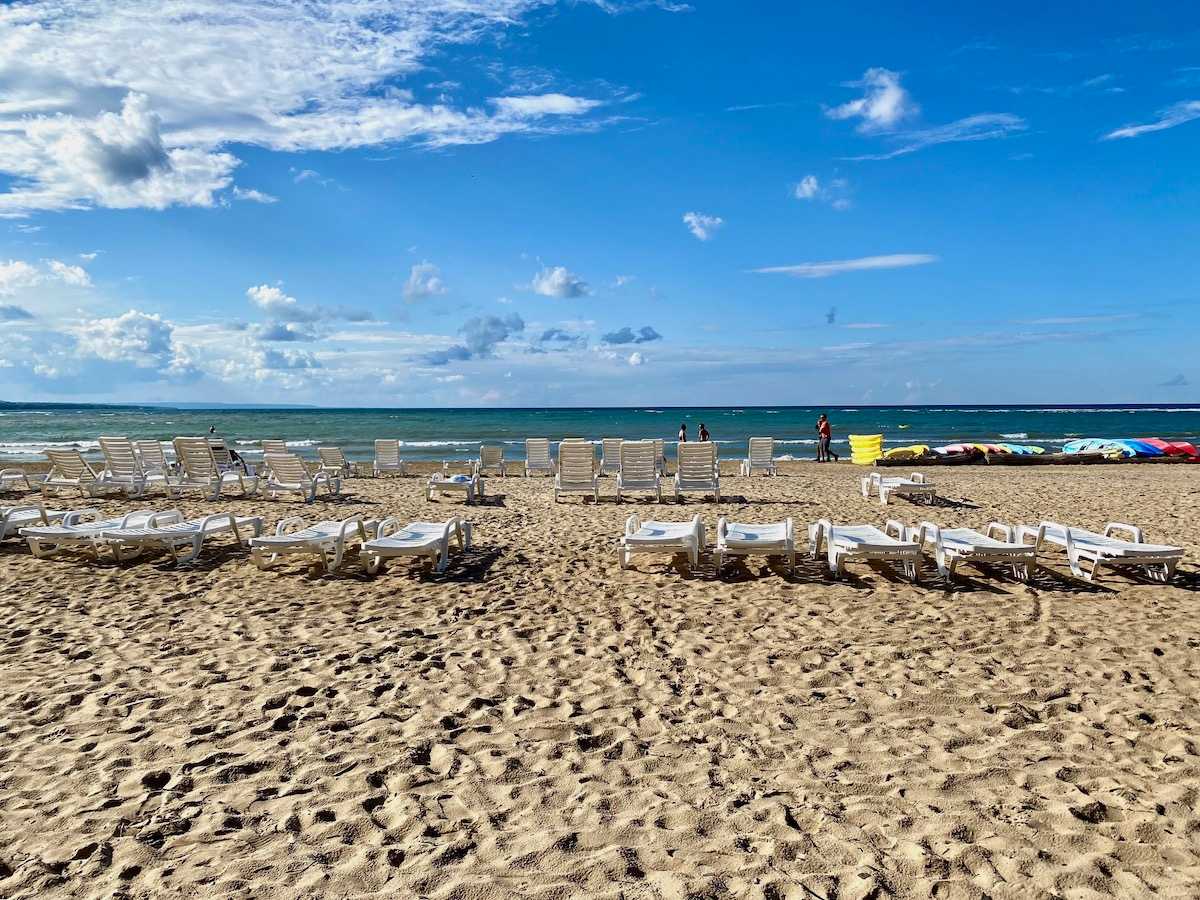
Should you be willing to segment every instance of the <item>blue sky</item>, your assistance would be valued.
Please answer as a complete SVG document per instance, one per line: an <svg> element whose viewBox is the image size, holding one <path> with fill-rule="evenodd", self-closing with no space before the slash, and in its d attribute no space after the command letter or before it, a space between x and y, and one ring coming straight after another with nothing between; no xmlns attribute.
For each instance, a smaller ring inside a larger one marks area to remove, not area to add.
<svg viewBox="0 0 1200 900"><path fill-rule="evenodd" d="M1016 3L988 11L941 3L921 13L887 4L816 8L787 4L502 0L329 0L294 7L270 3L41 0L0 8L0 398L14 400L148 401L177 400L398 406L1016 402L1187 402L1195 399L1200 261L1200 12L1194 4L1053 6Z"/></svg>

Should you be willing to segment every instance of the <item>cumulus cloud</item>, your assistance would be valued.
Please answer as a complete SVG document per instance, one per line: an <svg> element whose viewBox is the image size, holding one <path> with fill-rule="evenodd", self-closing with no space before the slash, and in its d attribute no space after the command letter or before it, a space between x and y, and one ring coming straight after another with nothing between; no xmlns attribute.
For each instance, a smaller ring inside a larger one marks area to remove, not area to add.
<svg viewBox="0 0 1200 900"><path fill-rule="evenodd" d="M258 327L255 332L260 340L270 342L310 342L318 340L319 336L311 324L302 322L293 322L273 321Z"/></svg>
<svg viewBox="0 0 1200 900"><path fill-rule="evenodd" d="M289 152L343 149L406 142L433 147L491 142L509 134L554 134L599 127L594 111L606 101L547 90L490 98L486 103L454 107L448 97L426 105L395 85L449 51L520 26L546 0L315 0L302 4L281 4L272 0L197 0L148 8L144 0L29 0L0 14L0 95L0 172L15 180L6 193L0 193L0 215L23 215L35 210L102 207L212 206L230 185L239 160L223 148L242 144ZM258 200L244 189L238 199Z"/></svg>
<svg viewBox="0 0 1200 900"><path fill-rule="evenodd" d="M263 348L256 352L255 361L258 368L269 370L299 370L320 368L320 363L312 354L306 351L282 351L269 348Z"/></svg>
<svg viewBox="0 0 1200 900"><path fill-rule="evenodd" d="M631 327L626 326L618 330L605 334L601 340L608 344L638 344L662 340L662 335L650 326L644 326L635 332Z"/></svg>
<svg viewBox="0 0 1200 900"><path fill-rule="evenodd" d="M273 204L277 202L279 198L253 188L242 188L235 185L232 191L233 197L236 199L264 204Z"/></svg>
<svg viewBox="0 0 1200 900"><path fill-rule="evenodd" d="M682 221L691 233L698 239L702 241L708 241L725 222L721 217L689 211L683 214Z"/></svg>
<svg viewBox="0 0 1200 900"><path fill-rule="evenodd" d="M636 367L637 366L641 366L645 361L643 354L639 352L632 352L627 359L628 365Z"/></svg>
<svg viewBox="0 0 1200 900"><path fill-rule="evenodd" d="M447 364L452 361L464 361L476 358L485 358L492 355L497 345L524 330L526 324L516 313L503 317L491 316L475 317L465 322L458 332L463 335L463 342L445 349L426 354L423 359L426 364L438 366Z"/></svg>
<svg viewBox="0 0 1200 900"><path fill-rule="evenodd" d="M544 296L560 299L578 298L590 293L589 285L578 276L562 265L552 267L543 267L532 279L530 286L534 292Z"/></svg>
<svg viewBox="0 0 1200 900"><path fill-rule="evenodd" d="M1130 124L1114 130L1105 135L1103 139L1108 140L1137 137L1143 134L1165 130L1200 118L1200 100L1178 102L1158 112L1156 121L1143 124Z"/></svg>
<svg viewBox="0 0 1200 900"><path fill-rule="evenodd" d="M863 97L825 110L827 117L840 120L859 119L858 131L867 133L892 130L902 121L915 115L920 109L901 84L899 73L883 68L875 67L867 70L860 81L848 82L843 86L864 89Z"/></svg>
<svg viewBox="0 0 1200 900"><path fill-rule="evenodd" d="M47 260L47 264L54 277L69 285L81 287L89 287L93 284L87 271L80 266L68 264L56 259Z"/></svg>
<svg viewBox="0 0 1200 900"><path fill-rule="evenodd" d="M820 191L820 186L818 178L814 175L810 174L801 179L795 186L793 193L796 198L810 200L816 198Z"/></svg>
<svg viewBox="0 0 1200 900"><path fill-rule="evenodd" d="M0 295L10 296L20 290L37 284L41 280L42 275L35 266L20 260L11 260L4 262L0 262Z"/></svg>
<svg viewBox="0 0 1200 900"><path fill-rule="evenodd" d="M805 176L793 186L792 193L795 199L805 201L826 203L835 210L842 211L851 208L851 202L848 195L849 189L849 182L843 178L834 178L823 184L816 175L810 174Z"/></svg>
<svg viewBox="0 0 1200 900"><path fill-rule="evenodd" d="M427 261L411 266L410 275L403 289L404 298L411 302L437 295L445 294L447 290L437 266Z"/></svg>
<svg viewBox="0 0 1200 900"><path fill-rule="evenodd" d="M133 309L119 316L87 320L76 327L76 335L80 354L112 362L125 362L141 368L159 368L169 364L173 356L172 334L173 325L156 314L148 314Z"/></svg>
<svg viewBox="0 0 1200 900"><path fill-rule="evenodd" d="M908 267L932 263L938 260L936 256L925 254L891 254L836 261L810 262L786 266L765 267L752 270L756 273L771 274L783 274L805 278L823 278L847 272Z"/></svg>
<svg viewBox="0 0 1200 900"><path fill-rule="evenodd" d="M322 317L317 309L303 306L293 297L287 294L278 286L263 284L248 288L246 293L251 302L274 319L283 322L314 322Z"/></svg>
<svg viewBox="0 0 1200 900"><path fill-rule="evenodd" d="M27 310L20 306L12 304L4 304L0 306L0 321L11 321L32 319L33 315Z"/></svg>

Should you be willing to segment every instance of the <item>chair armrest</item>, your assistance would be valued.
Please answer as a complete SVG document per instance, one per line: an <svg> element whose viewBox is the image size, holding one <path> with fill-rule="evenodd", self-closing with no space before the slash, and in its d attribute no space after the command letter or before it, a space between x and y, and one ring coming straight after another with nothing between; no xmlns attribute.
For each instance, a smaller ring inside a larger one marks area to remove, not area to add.
<svg viewBox="0 0 1200 900"><path fill-rule="evenodd" d="M394 516L390 516L381 521L376 528L376 538L384 538L400 530L402 526L399 518Z"/></svg>
<svg viewBox="0 0 1200 900"><path fill-rule="evenodd" d="M903 542L908 540L906 526L898 520L892 520L886 521L885 528L885 533L890 535L894 530L896 539Z"/></svg>
<svg viewBox="0 0 1200 900"><path fill-rule="evenodd" d="M157 513L148 520L146 524L146 528L155 528L161 525L173 524L184 521L182 515L179 510L169 510L161 513Z"/></svg>
<svg viewBox="0 0 1200 900"><path fill-rule="evenodd" d="M914 472L910 474L910 480L915 483L922 484L926 484L926 479L924 473Z"/></svg>
<svg viewBox="0 0 1200 900"><path fill-rule="evenodd" d="M91 507L86 509L70 511L63 518L61 523L65 526L69 526L78 524L89 521L98 521L100 517L100 511ZM121 527L125 527L125 522L123 519ZM43 509L43 518L45 518L45 514ZM136 515L136 513L131 513L130 515ZM124 517L128 520L129 516Z"/></svg>
<svg viewBox="0 0 1200 900"><path fill-rule="evenodd" d="M989 537L994 537L998 533L1006 543L1015 543L1015 530L1013 526L996 521L988 523L985 534Z"/></svg>
<svg viewBox="0 0 1200 900"><path fill-rule="evenodd" d="M727 520L725 516L720 516L717 523L716 536L718 546L723 543L727 533Z"/></svg>
<svg viewBox="0 0 1200 900"><path fill-rule="evenodd" d="M275 536L279 536L299 530L305 527L305 522L304 517L294 516L281 519L277 524L275 532Z"/></svg>
<svg viewBox="0 0 1200 900"><path fill-rule="evenodd" d="M228 526L236 531L236 516L232 513L225 512L206 515L201 521L199 531L202 535L208 533L210 525L224 522L228 523Z"/></svg>
<svg viewBox="0 0 1200 900"><path fill-rule="evenodd" d="M631 535L640 530L641 526L640 518L637 514L631 514L628 518L625 525L625 535Z"/></svg>
<svg viewBox="0 0 1200 900"><path fill-rule="evenodd" d="M831 538L832 532L832 524L830 520L826 518L822 518L812 525L809 532L809 545L810 553L815 559L819 556L826 540Z"/></svg>
<svg viewBox="0 0 1200 900"><path fill-rule="evenodd" d="M703 551L706 547L705 532L705 528L701 516L698 514L693 517L692 524L694 533L697 539L697 547L699 551Z"/></svg>
<svg viewBox="0 0 1200 900"><path fill-rule="evenodd" d="M1130 534L1132 542L1137 543L1144 543L1144 535L1143 531L1140 527L1128 524L1117 522L1111 522L1106 525L1104 533L1105 537L1111 537L1114 532L1125 532Z"/></svg>
<svg viewBox="0 0 1200 900"><path fill-rule="evenodd" d="M787 542L790 546L794 546L794 521L792 517L787 517L785 520L785 537Z"/></svg>
<svg viewBox="0 0 1200 900"><path fill-rule="evenodd" d="M367 540L365 526L360 516L356 514L343 521L341 524L337 540L339 544L344 543L348 533L352 528L356 527L363 541Z"/></svg>
<svg viewBox="0 0 1200 900"><path fill-rule="evenodd" d="M931 541L937 546L941 546L941 527L934 523L927 521L922 521L919 525L917 531L917 543L923 547L927 541Z"/></svg>

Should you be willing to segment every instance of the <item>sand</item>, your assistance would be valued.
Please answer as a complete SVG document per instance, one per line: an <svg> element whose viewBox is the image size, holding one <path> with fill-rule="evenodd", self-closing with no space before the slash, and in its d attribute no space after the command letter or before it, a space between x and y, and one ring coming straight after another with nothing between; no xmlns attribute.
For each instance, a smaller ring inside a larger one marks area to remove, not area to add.
<svg viewBox="0 0 1200 900"><path fill-rule="evenodd" d="M264 575L227 543L179 571L154 558L118 567L77 558L37 561L15 540L0 547L0 897L332 897L531 898L1200 897L1200 639L1197 635L1200 469L1186 466L926 470L953 502L930 509L899 500L885 510L858 497L853 466L792 464L787 478L724 479L722 504L552 503L549 479L488 479L488 505L426 504L420 479L350 479L345 497L312 505L260 499L174 503L191 515L222 508L264 515L270 525L286 515L439 518L464 511L475 524L477 547L437 577L402 563L370 578L354 555L338 574L324 575L297 561ZM710 568L644 558L622 572L614 549L625 518L633 511L661 518L747 519L934 520L950 525L1053 518L1091 527L1129 519L1190 552L1172 587L1107 574L1097 588L1071 581L1058 561L1029 585L967 567L964 581L947 590L928 566L918 587L863 565L839 583L810 561L793 577L757 558L718 581ZM106 512L168 503L103 500Z"/></svg>

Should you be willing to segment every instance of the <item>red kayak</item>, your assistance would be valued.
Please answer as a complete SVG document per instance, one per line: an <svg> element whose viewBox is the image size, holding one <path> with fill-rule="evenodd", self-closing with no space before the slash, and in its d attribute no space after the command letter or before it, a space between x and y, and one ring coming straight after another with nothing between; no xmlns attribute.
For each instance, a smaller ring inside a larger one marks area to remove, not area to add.
<svg viewBox="0 0 1200 900"><path fill-rule="evenodd" d="M1182 456L1195 458L1200 457L1200 453L1194 445L1188 442L1178 441L1164 441L1158 438L1142 438L1141 441L1157 448L1167 455L1172 456Z"/></svg>

